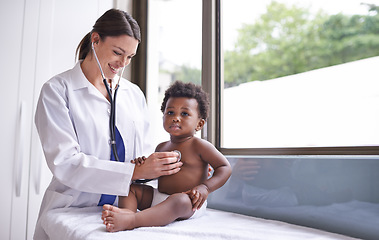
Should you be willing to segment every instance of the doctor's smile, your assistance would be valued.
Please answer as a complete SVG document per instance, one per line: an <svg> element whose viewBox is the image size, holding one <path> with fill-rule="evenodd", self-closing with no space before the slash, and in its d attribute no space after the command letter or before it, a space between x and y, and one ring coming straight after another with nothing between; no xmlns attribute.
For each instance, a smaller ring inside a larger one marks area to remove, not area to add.
<svg viewBox="0 0 379 240"><path fill-rule="evenodd" d="M114 66L113 68L111 64L108 64L111 70L114 74L117 74L118 73L120 68L117 68L117 70Z"/></svg>

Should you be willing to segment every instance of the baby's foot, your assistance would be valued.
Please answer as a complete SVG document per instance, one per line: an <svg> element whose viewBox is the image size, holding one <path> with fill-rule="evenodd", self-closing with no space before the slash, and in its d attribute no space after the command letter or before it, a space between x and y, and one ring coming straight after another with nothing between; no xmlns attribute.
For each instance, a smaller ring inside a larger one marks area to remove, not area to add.
<svg viewBox="0 0 379 240"><path fill-rule="evenodd" d="M110 205L104 205L103 207L102 218L103 222L106 227L107 231L111 232L115 232L125 230L130 230L135 228L135 214L133 211L126 209L121 209L117 207Z"/></svg>
<svg viewBox="0 0 379 240"><path fill-rule="evenodd" d="M109 211L116 212L124 212L129 213L134 212L130 210L125 208L119 208L115 206L107 204L106 204L104 205L103 206L103 212L107 210Z"/></svg>

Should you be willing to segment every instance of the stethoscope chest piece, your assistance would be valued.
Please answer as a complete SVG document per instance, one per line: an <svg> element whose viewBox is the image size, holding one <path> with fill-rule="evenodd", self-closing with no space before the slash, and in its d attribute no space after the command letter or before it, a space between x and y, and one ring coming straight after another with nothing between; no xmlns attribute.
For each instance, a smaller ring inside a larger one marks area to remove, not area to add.
<svg viewBox="0 0 379 240"><path fill-rule="evenodd" d="M181 152L177 150L174 150L172 151L178 153L177 162L180 162L181 160Z"/></svg>

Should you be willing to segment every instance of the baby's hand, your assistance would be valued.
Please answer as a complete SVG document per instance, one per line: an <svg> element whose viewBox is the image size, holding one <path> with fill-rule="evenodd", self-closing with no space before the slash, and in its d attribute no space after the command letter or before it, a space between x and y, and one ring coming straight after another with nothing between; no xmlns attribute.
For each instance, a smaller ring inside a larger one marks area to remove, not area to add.
<svg viewBox="0 0 379 240"><path fill-rule="evenodd" d="M209 191L208 187L204 184L200 184L192 189L185 192L190 198L192 202L193 207L193 211L200 209L209 195Z"/></svg>
<svg viewBox="0 0 379 240"><path fill-rule="evenodd" d="M135 159L130 161L132 163L136 164L138 166L144 164L144 163L146 159L146 157L144 156L136 158Z"/></svg>

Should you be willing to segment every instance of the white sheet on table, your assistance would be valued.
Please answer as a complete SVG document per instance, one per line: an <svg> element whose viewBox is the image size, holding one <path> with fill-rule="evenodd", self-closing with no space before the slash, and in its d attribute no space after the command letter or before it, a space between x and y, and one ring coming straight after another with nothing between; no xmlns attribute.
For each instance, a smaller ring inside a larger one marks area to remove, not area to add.
<svg viewBox="0 0 379 240"><path fill-rule="evenodd" d="M129 231L125 231L114 233L110 233L106 232L105 227L102 223L100 207L57 209L50 211L46 218L42 219L42 223L51 240L60 239L81 240L88 239L92 240L121 239L130 239L179 240L188 240L227 239L236 240L240 239L259 240L275 239L296 240L312 239L313 240L342 239L347 240L352 238L318 230L290 224L278 221L261 219L223 211L208 209L205 216L199 218L182 221L177 221L164 227L144 227Z"/></svg>

